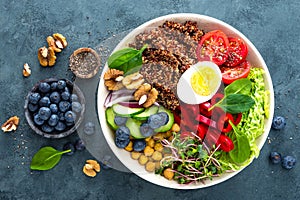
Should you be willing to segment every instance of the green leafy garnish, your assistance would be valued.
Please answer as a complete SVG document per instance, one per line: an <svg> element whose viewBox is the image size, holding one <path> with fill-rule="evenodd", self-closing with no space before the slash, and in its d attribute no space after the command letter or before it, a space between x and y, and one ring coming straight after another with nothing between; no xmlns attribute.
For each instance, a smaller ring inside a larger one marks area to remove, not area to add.
<svg viewBox="0 0 300 200"><path fill-rule="evenodd" d="M55 166L57 165L60 160L62 155L71 151L72 150L59 151L55 149L52 147L47 146L42 148L33 156L30 166L30 169L35 170L47 170L51 169Z"/></svg>
<svg viewBox="0 0 300 200"><path fill-rule="evenodd" d="M108 64L109 68L117 69L123 71L125 76L136 72L139 71L142 66L143 61L142 60L142 55L143 51L147 48L148 45L145 45L139 50L132 48L125 48L115 52L108 58Z"/></svg>

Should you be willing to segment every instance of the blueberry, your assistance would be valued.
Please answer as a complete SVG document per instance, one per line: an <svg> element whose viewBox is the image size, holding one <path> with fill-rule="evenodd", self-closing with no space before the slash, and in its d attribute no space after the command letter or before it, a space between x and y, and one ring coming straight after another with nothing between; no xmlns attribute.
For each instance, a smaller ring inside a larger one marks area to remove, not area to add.
<svg viewBox="0 0 300 200"><path fill-rule="evenodd" d="M63 90L66 86L66 81L62 80L59 80L57 83L57 88L61 90Z"/></svg>
<svg viewBox="0 0 300 200"><path fill-rule="evenodd" d="M66 86L64 89L65 90L61 92L67 92L71 94L69 87Z"/></svg>
<svg viewBox="0 0 300 200"><path fill-rule="evenodd" d="M28 106L28 110L31 112L36 112L38 110L39 106L35 104L29 103Z"/></svg>
<svg viewBox="0 0 300 200"><path fill-rule="evenodd" d="M41 119L42 118L38 115L40 114L35 114L34 117L34 123L39 126L43 124L45 120Z"/></svg>
<svg viewBox="0 0 300 200"><path fill-rule="evenodd" d="M50 101L53 103L57 103L55 104L59 103L61 98L59 93L55 91L51 93L50 96Z"/></svg>
<svg viewBox="0 0 300 200"><path fill-rule="evenodd" d="M41 107L38 112L39 115L41 119L46 120L48 120L51 115L51 113L50 108L46 107Z"/></svg>
<svg viewBox="0 0 300 200"><path fill-rule="evenodd" d="M154 130L152 129L148 123L142 123L140 127L140 131L143 136L148 137L152 136L154 134Z"/></svg>
<svg viewBox="0 0 300 200"><path fill-rule="evenodd" d="M65 123L64 123L60 121L59 121L55 127L54 126L55 130L59 131L63 131L67 128L66 127Z"/></svg>
<svg viewBox="0 0 300 200"><path fill-rule="evenodd" d="M63 101L59 102L59 109L61 112L65 112L70 109L71 105L68 101Z"/></svg>
<svg viewBox="0 0 300 200"><path fill-rule="evenodd" d="M161 122L162 126L167 124L169 120L169 117L167 113L165 112L158 112L160 113L156 113L162 118L162 121Z"/></svg>
<svg viewBox="0 0 300 200"><path fill-rule="evenodd" d="M28 98L29 102L29 103L36 104L38 103L41 97L42 96L38 93L31 93L29 96L29 100Z"/></svg>
<svg viewBox="0 0 300 200"><path fill-rule="evenodd" d="M134 140L133 145L133 150L139 152L139 151L143 151L145 149L146 145L146 143L144 139L136 139L138 140Z"/></svg>
<svg viewBox="0 0 300 200"><path fill-rule="evenodd" d="M292 156L285 156L282 160L282 167L286 169L291 169L295 166L296 162L296 158Z"/></svg>
<svg viewBox="0 0 300 200"><path fill-rule="evenodd" d="M155 129L160 127L164 125L163 123L165 123L161 120L163 120L161 116L158 114L152 114L154 115L150 115L147 121L147 122L152 129Z"/></svg>
<svg viewBox="0 0 300 200"><path fill-rule="evenodd" d="M56 82L52 82L50 86L50 90L53 91L57 90L58 83Z"/></svg>
<svg viewBox="0 0 300 200"><path fill-rule="evenodd" d="M106 155L102 160L102 162L100 162L101 167L104 169L108 169L112 168L112 165L110 161L111 160L111 156Z"/></svg>
<svg viewBox="0 0 300 200"><path fill-rule="evenodd" d="M61 93L61 98L66 101L69 100L70 96L70 93L66 91L65 91Z"/></svg>
<svg viewBox="0 0 300 200"><path fill-rule="evenodd" d="M63 145L63 149L64 151L68 150L72 150L69 152L65 154L67 155L73 155L75 151L75 147L74 146L71 142L67 142L67 143Z"/></svg>
<svg viewBox="0 0 300 200"><path fill-rule="evenodd" d="M79 139L75 142L75 149L80 151L85 149L86 148L84 143L83 140Z"/></svg>
<svg viewBox="0 0 300 200"><path fill-rule="evenodd" d="M278 130L283 129L285 127L286 123L285 118L281 116L275 116L273 119L272 124L272 128Z"/></svg>
<svg viewBox="0 0 300 200"><path fill-rule="evenodd" d="M80 113L82 109L82 105L78 102L72 102L71 106L72 104L72 110L77 113Z"/></svg>
<svg viewBox="0 0 300 200"><path fill-rule="evenodd" d="M65 121L65 119L64 114L66 113L58 112L57 114L59 118L60 121Z"/></svg>
<svg viewBox="0 0 300 200"><path fill-rule="evenodd" d="M45 96L41 98L39 102L39 106L42 107L49 107L51 103L49 97L47 97Z"/></svg>
<svg viewBox="0 0 300 200"><path fill-rule="evenodd" d="M67 111L64 116L66 121L67 122L72 123L70 122L75 122L76 118L76 114L72 111Z"/></svg>
<svg viewBox="0 0 300 200"><path fill-rule="evenodd" d="M52 114L48 120L48 125L53 127L56 126L59 120L59 119L58 115L54 114Z"/></svg>
<svg viewBox="0 0 300 200"><path fill-rule="evenodd" d="M52 113L58 113L58 108L56 104L50 104L50 106L49 107Z"/></svg>
<svg viewBox="0 0 300 200"><path fill-rule="evenodd" d="M129 144L130 140L130 132L128 128L124 126L119 127L116 131L115 142L116 146L120 148L124 148Z"/></svg>
<svg viewBox="0 0 300 200"><path fill-rule="evenodd" d="M274 164L277 164L281 162L281 154L277 152L271 152L269 156L270 161Z"/></svg>
<svg viewBox="0 0 300 200"><path fill-rule="evenodd" d="M79 99L77 95L75 94L71 94L71 97L70 98L71 102L77 102Z"/></svg>
<svg viewBox="0 0 300 200"><path fill-rule="evenodd" d="M38 84L40 85L38 87L40 92L45 93L49 92L50 90L50 85L46 82L42 82Z"/></svg>
<svg viewBox="0 0 300 200"><path fill-rule="evenodd" d="M42 127L42 131L46 132L47 133L51 133L54 129L54 127L50 126L47 124L43 124Z"/></svg>
<svg viewBox="0 0 300 200"><path fill-rule="evenodd" d="M95 132L95 124L92 122L88 122L84 125L84 129L83 129L85 134L90 135L94 134Z"/></svg>
<svg viewBox="0 0 300 200"><path fill-rule="evenodd" d="M119 126L123 125L127 122L127 118L126 117L116 116L115 115L114 121L117 126Z"/></svg>
<svg viewBox="0 0 300 200"><path fill-rule="evenodd" d="M74 125L76 123L72 122L65 122L66 126L70 127Z"/></svg>

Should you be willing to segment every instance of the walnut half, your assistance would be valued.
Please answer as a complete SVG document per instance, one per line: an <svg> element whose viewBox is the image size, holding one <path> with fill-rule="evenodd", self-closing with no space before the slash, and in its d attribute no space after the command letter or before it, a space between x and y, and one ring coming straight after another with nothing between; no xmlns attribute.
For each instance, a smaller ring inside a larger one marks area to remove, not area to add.
<svg viewBox="0 0 300 200"><path fill-rule="evenodd" d="M54 65L56 61L55 51L54 51L53 47L46 48L45 46L40 48L39 47L38 54L38 59L42 67L43 65L43 67L50 66L54 66Z"/></svg>
<svg viewBox="0 0 300 200"><path fill-rule="evenodd" d="M158 96L158 91L149 84L147 83L145 83L139 87L135 92L134 95L134 99L137 101L139 101L139 104L146 108L149 107L154 104Z"/></svg>
<svg viewBox="0 0 300 200"><path fill-rule="evenodd" d="M122 83L123 76L124 72L116 69L109 69L109 70L105 72L104 77L105 83L104 83L108 90L112 90L113 91L118 90L124 87L124 85Z"/></svg>
<svg viewBox="0 0 300 200"><path fill-rule="evenodd" d="M100 172L100 166L98 162L94 160L87 160L85 166L84 164L83 170L84 174L85 174L90 177L95 177L97 174L97 172Z"/></svg>
<svg viewBox="0 0 300 200"><path fill-rule="evenodd" d="M2 131L7 132L14 131L16 130L19 123L19 117L15 116L14 116L10 118L1 126Z"/></svg>

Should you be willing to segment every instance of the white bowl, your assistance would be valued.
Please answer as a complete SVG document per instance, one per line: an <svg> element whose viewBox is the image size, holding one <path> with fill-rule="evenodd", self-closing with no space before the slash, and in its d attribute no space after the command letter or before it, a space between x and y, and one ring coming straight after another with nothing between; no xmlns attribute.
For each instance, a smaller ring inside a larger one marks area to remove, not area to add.
<svg viewBox="0 0 300 200"><path fill-rule="evenodd" d="M273 117L274 107L274 95L272 81L267 67L261 55L252 43L240 32L231 26L217 19L203 15L186 13L182 13L178 14L173 14L160 17L149 21L136 28L132 31L118 44L114 50L116 51L129 46L127 45L132 42L136 35L142 32L147 28L152 27L156 27L163 24L166 20L180 22L182 23L186 21L196 21L199 27L206 32L217 29L221 30L226 34L230 36L236 36L242 38L247 43L249 52L247 58L251 63L253 65L263 68L265 72L264 77L265 78L266 90L270 90L270 108L269 119L265 119L265 131L256 141L258 148L262 148L268 136L271 126L271 122ZM234 172L222 174L220 177L214 177L213 180L205 180L204 184L202 183L187 185L181 185L174 181L170 181L159 175L147 172L144 167L130 157L130 153L122 149L117 148L114 142L114 133L109 127L106 122L105 115L104 101L108 92L105 87L103 78L104 72L108 70L107 63L103 70L99 84L98 91L98 97L97 101L98 109L98 114L103 133L110 147L118 159L131 171L140 177L152 183L169 188L182 189L194 189L203 188L221 183L238 174L242 169Z"/></svg>

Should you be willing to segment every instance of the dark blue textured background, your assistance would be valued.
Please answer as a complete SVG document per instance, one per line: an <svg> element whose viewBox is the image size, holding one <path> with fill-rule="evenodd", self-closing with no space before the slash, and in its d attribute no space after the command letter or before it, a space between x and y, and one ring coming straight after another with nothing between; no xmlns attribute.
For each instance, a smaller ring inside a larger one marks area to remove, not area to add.
<svg viewBox="0 0 300 200"><path fill-rule="evenodd" d="M245 199L300 199L300 167L299 162L294 169L289 171L270 164L268 160L269 151L276 150L285 155L289 154L300 158L299 135L299 123L300 115L299 104L300 84L299 49L300 39L299 35L300 29L300 3L296 0L287 1L281 0L276 1L270 0L221 0L215 1L205 0L191 1L177 0L154 0L148 1L144 0L94 1L81 0L67 1L29 1L1 0L0 5L0 116L0 124L4 123L9 116L18 115L21 120L18 130L13 133L0 133L0 199L123 199ZM42 145L50 145L60 149L65 142L77 140L78 136L74 135L67 138L56 140L45 139L35 134L29 127L25 119L23 110L24 98L29 90L38 80L51 77L64 78L72 78L72 74L68 69L68 58L75 49L84 46L95 47L104 40L124 31L134 28L151 19L168 14L181 12L196 13L211 16L224 21L239 30L252 41L262 55L270 71L273 81L275 93L275 115L281 115L287 117L287 127L281 131L271 130L269 135L271 143L267 142L261 151L260 157L238 175L222 184L204 189L188 191L175 190L163 188L144 181L135 175L114 170L103 170L94 178L89 178L84 175L81 170L86 159L93 158L88 151L78 152L72 157L64 156L60 163L52 170L43 172L30 172L29 167L31 158ZM46 44L45 37L55 32L63 33L67 38L70 44L59 56L57 63L54 68L43 68L39 66L36 54L38 48ZM23 78L22 70L24 62L28 62L32 70L32 76L28 78Z"/></svg>

